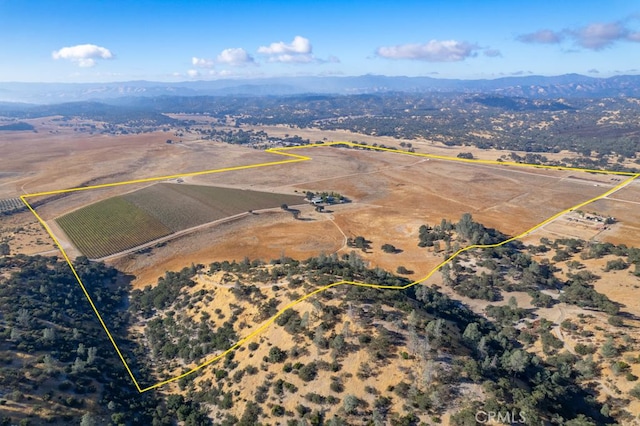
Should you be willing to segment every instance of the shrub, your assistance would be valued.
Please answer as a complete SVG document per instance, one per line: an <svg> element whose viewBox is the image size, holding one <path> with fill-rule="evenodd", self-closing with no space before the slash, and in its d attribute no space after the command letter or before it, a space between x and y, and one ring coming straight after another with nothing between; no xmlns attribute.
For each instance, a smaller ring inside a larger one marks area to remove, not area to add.
<svg viewBox="0 0 640 426"><path fill-rule="evenodd" d="M311 412L311 409L301 404L300 404L296 406L296 410L300 417L304 416L306 414Z"/></svg>
<svg viewBox="0 0 640 426"><path fill-rule="evenodd" d="M299 377L304 381L308 382L314 380L317 376L317 367L315 362L311 362L311 363L304 365L299 371Z"/></svg>
<svg viewBox="0 0 640 426"><path fill-rule="evenodd" d="M608 323L614 326L618 327L622 327L624 324L622 320L619 316L610 316L608 319Z"/></svg>
<svg viewBox="0 0 640 426"><path fill-rule="evenodd" d="M468 159L474 159L474 157L473 153L469 152L461 152L457 154L457 158Z"/></svg>
<svg viewBox="0 0 640 426"><path fill-rule="evenodd" d="M399 274L404 275L409 275L414 273L414 271L410 270L403 266L398 266L397 270L395 271Z"/></svg>
<svg viewBox="0 0 640 426"><path fill-rule="evenodd" d="M591 345L585 345L581 343L577 343L579 344L576 344L574 349L577 354L582 355L592 354L596 352L596 350L595 346Z"/></svg>
<svg viewBox="0 0 640 426"><path fill-rule="evenodd" d="M630 395L638 399L640 399L640 384L637 385L633 387L629 392Z"/></svg>
<svg viewBox="0 0 640 426"><path fill-rule="evenodd" d="M377 395L378 393L377 389L371 386L368 385L364 387L365 392L366 392L373 395Z"/></svg>
<svg viewBox="0 0 640 426"><path fill-rule="evenodd" d="M358 336L358 340L360 344L366 344L370 343L372 339L370 335L365 334L361 334Z"/></svg>
<svg viewBox="0 0 640 426"><path fill-rule="evenodd" d="M343 384L338 380L333 380L330 385L330 389L333 391L337 393L340 393L344 391L345 389Z"/></svg>
<svg viewBox="0 0 640 426"><path fill-rule="evenodd" d="M283 406L278 405L274 405L271 411L272 415L279 417L283 416L285 414L285 410Z"/></svg>
<svg viewBox="0 0 640 426"><path fill-rule="evenodd" d="M612 358L618 355L618 351L614 343L612 338L609 338L603 345L601 349L601 351L602 355L606 358Z"/></svg>
<svg viewBox="0 0 640 426"><path fill-rule="evenodd" d="M305 399L316 404L321 405L326 403L326 397L323 396L319 394L312 392L309 393L305 395Z"/></svg>
<svg viewBox="0 0 640 426"><path fill-rule="evenodd" d="M618 361L611 364L611 368L614 374L618 375L629 370L630 366L630 365L622 361Z"/></svg>
<svg viewBox="0 0 640 426"><path fill-rule="evenodd" d="M619 258L620 259L615 259L607 262L606 267L605 265L604 271L617 270L622 270L626 269L629 265L621 259Z"/></svg>
<svg viewBox="0 0 640 426"><path fill-rule="evenodd" d="M279 363L284 362L287 356L286 352L281 350L281 349L276 346L274 346L270 349L268 358L269 362L274 363Z"/></svg>
<svg viewBox="0 0 640 426"><path fill-rule="evenodd" d="M396 247L390 244L385 244L380 248L386 253L395 253L398 251Z"/></svg>

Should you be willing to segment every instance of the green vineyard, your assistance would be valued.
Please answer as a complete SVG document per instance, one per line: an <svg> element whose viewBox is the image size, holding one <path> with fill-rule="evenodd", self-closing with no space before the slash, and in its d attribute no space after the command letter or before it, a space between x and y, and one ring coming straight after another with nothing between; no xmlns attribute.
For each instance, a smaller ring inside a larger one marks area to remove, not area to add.
<svg viewBox="0 0 640 426"><path fill-rule="evenodd" d="M85 207L58 218L56 221L76 247L85 255L90 258L98 258L129 249L164 236L169 235L172 231L156 218L121 197L114 197Z"/></svg>
<svg viewBox="0 0 640 426"><path fill-rule="evenodd" d="M134 192L123 196L128 201L160 220L163 224L175 232L205 223L211 222L251 210L278 207L282 204L296 204L302 201L301 196L296 196L255 191L196 185L184 185L161 183Z"/></svg>
<svg viewBox="0 0 640 426"><path fill-rule="evenodd" d="M0 199L0 213L11 213L19 211L25 209L25 205L20 198L12 198L8 199Z"/></svg>
<svg viewBox="0 0 640 426"><path fill-rule="evenodd" d="M283 204L294 205L304 201L301 196L206 186L160 183L120 196L113 197L87 206L60 217L56 221L72 242L83 254L90 258L99 258L120 252L149 242L176 232L252 210L256 210L279 207Z"/></svg>

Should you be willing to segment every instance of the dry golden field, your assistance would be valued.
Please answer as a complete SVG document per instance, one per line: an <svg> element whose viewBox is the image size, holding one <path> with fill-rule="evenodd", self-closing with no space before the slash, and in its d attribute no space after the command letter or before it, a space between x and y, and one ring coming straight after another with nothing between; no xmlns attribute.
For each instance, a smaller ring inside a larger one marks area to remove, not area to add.
<svg viewBox="0 0 640 426"><path fill-rule="evenodd" d="M189 182L283 191L336 191L348 197L351 203L331 206L324 214L303 210L301 217L307 220L296 221L289 215L250 218L251 224L243 224L244 218L232 227L216 228L165 244L140 260L144 266L137 268L135 256L114 263L139 277L146 276L139 285L145 285L163 273L167 261L176 266L181 265L177 258L184 257L182 265L213 260L240 259L245 256L269 260L284 254L288 256L309 256L313 253L348 253L351 249L344 244L347 237L363 236L372 242L372 249L361 255L373 265L394 271L400 264L415 272L415 278L425 274L442 260L439 255L417 247L418 228L424 224L437 224L444 218L455 221L465 212L471 212L475 219L510 235L517 235L558 212L596 196L613 186L612 178L594 175L592 179L575 179L571 172L469 164L421 158L408 155L328 147L296 150L314 159L307 162L190 178ZM403 252L396 254L383 253L380 248L385 243L393 244ZM158 255L160 267L153 273L149 272L150 258ZM292 244L301 239L305 244Z"/></svg>
<svg viewBox="0 0 640 426"><path fill-rule="evenodd" d="M418 246L418 228L424 224L437 225L443 218L456 222L463 213L470 212L476 221L510 235L518 235L559 212L595 197L619 184L622 177L573 171L464 163L402 154L331 147L298 148L295 154L308 155L310 161L183 178L186 183L291 194L309 191L335 191L347 197L351 202L330 206L322 214L309 205L301 206L299 220L279 209L251 214L225 223L205 226L159 243L142 252L114 256L107 262L134 277L133 286L139 288L154 284L168 270L177 270L192 264L248 258L268 260L286 256L303 259L323 253L349 254L347 239L361 235L371 242L371 249L358 253L369 265L395 272L400 265L413 272L408 278L421 279L443 260L443 254ZM77 134L68 129L56 129L53 123L39 118L38 133L0 134L0 148L4 154L0 160L0 199L35 192L276 161L283 157L249 148L187 138L180 144L166 144L167 133L112 136ZM576 212L565 214L523 239L533 245L541 238L568 237L640 246L640 182L635 182L611 195L580 208L584 211L615 217L617 222L606 228L574 220ZM104 198L129 193L149 185L145 183L79 192L63 196L34 199L36 208L71 257L79 256L53 219ZM637 330L640 304L636 303L639 280L626 271L601 273L607 259L584 261L586 268L603 277L595 285L596 290L622 305L622 310L632 316L624 322L630 332ZM0 218L1 235L9 240L13 253L57 253L51 240L28 211ZM537 309L537 314L554 322L554 329L570 352L579 339L560 330L559 324L566 319L578 322L582 309L561 304L550 309ZM584 327L596 331L593 343L602 343L605 333L615 332L603 314L595 314ZM263 345L254 355L260 359L272 344L288 349L290 345L272 327L259 340ZM323 137L382 143L395 147L400 141L327 131ZM401 362L398 367L368 382L380 387L397 381L402 369L412 369L412 362ZM417 152L456 156L457 151L424 141L413 141ZM227 317L229 296L226 288L216 288L216 304L200 308L207 312L220 308ZM631 385L621 379L597 384L605 395L611 394L609 387L615 385L626 392ZM481 314L488 303L468 299L443 290ZM477 158L496 159L508 152L472 150ZM200 275L197 288L215 288L217 284ZM530 308L528 294L515 294L519 306ZM351 374L361 361L356 353L346 368ZM385 242L401 250L393 255L380 250ZM249 352L239 351L237 357L240 363L248 362ZM245 392L258 382L244 381L240 389ZM299 132L302 137L320 138L323 134ZM425 285L441 284L437 273ZM267 132L293 132L289 129L267 128ZM312 309L306 302L297 307L302 312ZM212 378L212 371L206 370L199 380ZM309 353L304 360L320 356ZM293 401L283 403L292 410ZM632 372L640 374L636 364ZM629 408L640 409L634 402Z"/></svg>

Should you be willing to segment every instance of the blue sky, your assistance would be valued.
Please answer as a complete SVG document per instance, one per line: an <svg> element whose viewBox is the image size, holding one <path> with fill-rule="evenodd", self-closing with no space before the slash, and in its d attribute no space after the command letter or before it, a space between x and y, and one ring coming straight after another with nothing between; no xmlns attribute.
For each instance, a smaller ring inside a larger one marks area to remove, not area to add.
<svg viewBox="0 0 640 426"><path fill-rule="evenodd" d="M303 75L357 75L372 74L422 76L445 78L494 78L512 75L577 73L601 77L640 73L640 4L634 1L512 1L355 1L228 1L224 0L190 1L107 0L103 1L0 0L0 81L88 82L141 80L172 81Z"/></svg>

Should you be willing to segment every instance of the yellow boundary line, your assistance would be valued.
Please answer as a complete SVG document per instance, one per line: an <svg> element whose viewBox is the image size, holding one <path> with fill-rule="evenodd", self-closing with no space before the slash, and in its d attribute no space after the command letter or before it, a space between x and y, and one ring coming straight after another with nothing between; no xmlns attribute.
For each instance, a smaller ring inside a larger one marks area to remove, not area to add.
<svg viewBox="0 0 640 426"><path fill-rule="evenodd" d="M313 296L328 289L342 285L353 285L366 288L403 290L424 282L445 265L461 254L469 250L498 247L526 236L562 215L610 195L640 177L640 173L625 172L530 164L526 163L504 162L491 160L466 159L430 154L415 153L389 148L384 148L349 142L332 142L328 143L266 149L267 152L292 158L286 160L185 173L81 187L27 194L19 197L45 229L61 252L105 332L134 384L140 393L155 389L190 375L219 360L262 332L287 310ZM458 250L430 271L425 277L401 287L349 281L341 281L321 287L289 303L252 332L238 341L228 349L186 372L174 377L144 388L140 386L91 297L64 249L49 227L27 200L26 198L75 192L87 190L158 181L186 177L294 163L311 160L311 157L285 152L290 150L334 146L339 145L402 154L441 160L466 163L562 170L629 176L629 178L602 194L559 212L518 235L496 244L481 245L475 244Z"/></svg>

